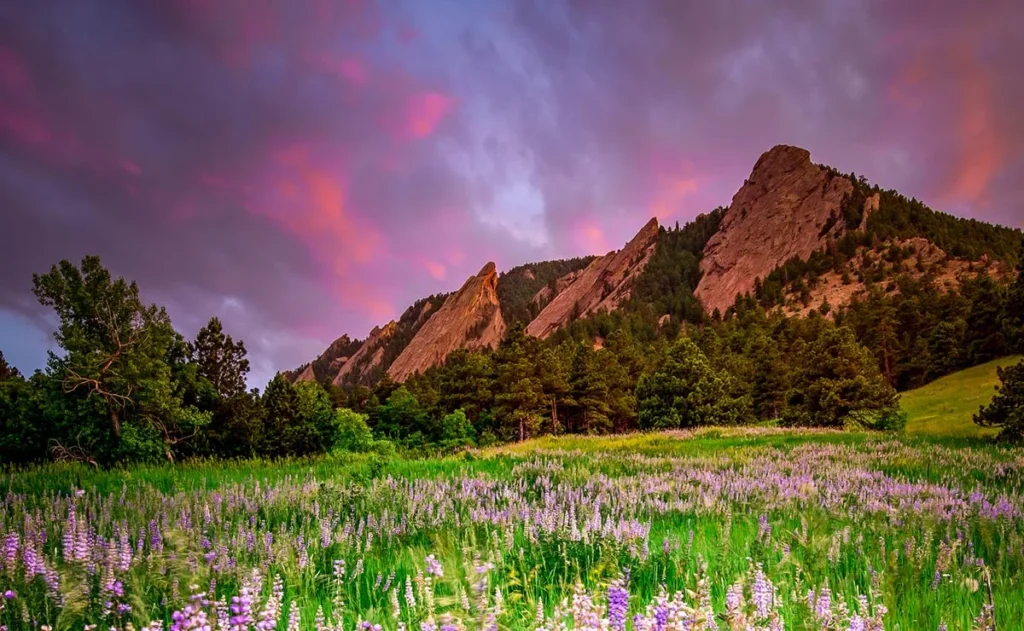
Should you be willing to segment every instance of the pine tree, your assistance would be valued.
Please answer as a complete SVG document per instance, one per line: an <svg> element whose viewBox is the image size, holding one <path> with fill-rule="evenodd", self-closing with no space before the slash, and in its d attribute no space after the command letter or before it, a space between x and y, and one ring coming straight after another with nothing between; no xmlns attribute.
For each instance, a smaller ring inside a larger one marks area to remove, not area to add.
<svg viewBox="0 0 1024 631"><path fill-rule="evenodd" d="M688 337L683 337L673 345L661 367L652 374L643 376L638 384L636 394L640 428L653 428L692 427L702 425L726 425L735 424L743 418L745 403L730 396L728 384L725 378L715 372L702 350Z"/></svg>
<svg viewBox="0 0 1024 631"><path fill-rule="evenodd" d="M299 398L295 386L279 372L269 383L264 391L262 398L262 406L265 416L263 438L260 448L261 453L270 456L283 456L293 452L287 438L289 428L295 421L299 412Z"/></svg>
<svg viewBox="0 0 1024 631"><path fill-rule="evenodd" d="M246 351L243 341L235 342L231 336L224 334L221 321L214 316L197 334L195 341L188 347L198 367L199 375L209 380L218 394L225 398L245 392L245 377L249 370L249 363L246 357Z"/></svg>
<svg viewBox="0 0 1024 631"><path fill-rule="evenodd" d="M546 403L541 381L537 375L536 364L538 340L526 335L521 324L512 328L499 348L495 358L497 377L495 400L496 416L504 423L499 428L500 433L507 439L524 440L535 435L541 426Z"/></svg>
<svg viewBox="0 0 1024 631"><path fill-rule="evenodd" d="M974 417L974 423L984 427L996 427L1001 429L999 436L1000 440L1018 441L1024 440L1024 360L1014 365L996 370L1001 383L996 388L996 395L988 406L982 407Z"/></svg>
<svg viewBox="0 0 1024 631"><path fill-rule="evenodd" d="M798 416L791 417L790 422L807 422L820 426L842 426L855 412L874 411L879 413L895 410L898 400L896 392L886 381L869 350L858 343L852 331L847 327L826 326L807 348L800 360L800 367L793 385L798 397L790 400L799 408L793 411L803 415L803 420Z"/></svg>
<svg viewBox="0 0 1024 631"><path fill-rule="evenodd" d="M752 336L746 348L746 354L751 359L753 370L751 385L752 402L755 415L760 419L767 420L778 418L784 408L790 384L789 367L784 363L777 343L762 330Z"/></svg>
<svg viewBox="0 0 1024 631"><path fill-rule="evenodd" d="M604 351L595 351L589 344L581 343L577 348L573 362L570 381L574 411L579 421L578 427L584 433L606 433L611 427L610 416L612 412L609 402L609 387L601 360L598 355L611 356Z"/></svg>
<svg viewBox="0 0 1024 631"><path fill-rule="evenodd" d="M63 408L60 418L62 437L54 444L64 457L108 462L164 458L173 459L174 444L191 435L204 418L183 407L175 391L168 356L176 337L166 310L156 305L146 305L140 300L138 285L122 278L114 279L96 256L86 256L78 267L65 259L47 273L33 275L33 290L42 305L53 308L60 322L54 337L64 351L63 355L50 354L46 373L60 385L65 399L53 403ZM80 446L80 437L89 445Z"/></svg>
<svg viewBox="0 0 1024 631"><path fill-rule="evenodd" d="M1013 353L1024 353L1024 238L1022 240L1016 268L1016 277L1007 291L1002 321L1005 339L1007 343L1009 351Z"/></svg>

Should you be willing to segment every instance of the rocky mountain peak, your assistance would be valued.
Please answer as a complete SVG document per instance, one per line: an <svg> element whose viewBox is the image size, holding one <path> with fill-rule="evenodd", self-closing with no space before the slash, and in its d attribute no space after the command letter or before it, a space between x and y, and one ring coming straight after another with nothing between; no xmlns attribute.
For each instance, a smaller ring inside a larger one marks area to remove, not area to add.
<svg viewBox="0 0 1024 631"><path fill-rule="evenodd" d="M502 317L496 290L498 277L495 264L489 261L477 275L470 277L458 291L447 298L442 306L430 316L388 369L388 375L400 382L415 374L442 363L452 351L461 348L473 350L485 347L496 348L504 334L506 327Z"/></svg>
<svg viewBox="0 0 1024 631"><path fill-rule="evenodd" d="M805 258L846 231L842 221L838 221L844 197L854 190L850 180L812 162L808 150L780 144L761 155L749 177L735 195L723 219L719 230L706 244L701 267L704 274L695 292L707 311L724 310L733 304L736 295L752 291L756 280L765 278L775 267L795 256Z"/></svg>
<svg viewBox="0 0 1024 631"><path fill-rule="evenodd" d="M526 327L526 334L545 339L560 328L570 323L574 317L582 317L602 311L612 311L628 297L632 282L644 268L652 255L657 241L659 226L656 218L652 218L622 249L597 258L581 271L565 277L555 285L563 287Z"/></svg>

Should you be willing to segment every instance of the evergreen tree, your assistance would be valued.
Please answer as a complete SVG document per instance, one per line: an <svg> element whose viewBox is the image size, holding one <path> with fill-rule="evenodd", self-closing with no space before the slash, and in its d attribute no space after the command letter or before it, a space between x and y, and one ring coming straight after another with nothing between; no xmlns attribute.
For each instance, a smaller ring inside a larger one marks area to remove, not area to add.
<svg viewBox="0 0 1024 631"><path fill-rule="evenodd" d="M537 374L536 363L538 340L526 335L521 324L512 327L497 351L495 359L497 376L495 403L495 415L502 423L499 429L500 435L507 439L524 440L535 435L541 426L547 401L544 395L542 384Z"/></svg>
<svg viewBox="0 0 1024 631"><path fill-rule="evenodd" d="M1022 239L1016 267L1016 276L1013 282L1007 290L1003 319L1002 320L1005 338L1009 352L1020 354L1024 352L1024 239Z"/></svg>
<svg viewBox="0 0 1024 631"><path fill-rule="evenodd" d="M964 342L969 363L973 365L984 363L1005 355L1007 351L1007 342L1003 335L1005 294L1003 287L990 276L983 273L975 279L965 280L961 283L961 291L970 302L970 308L966 318L966 329Z"/></svg>
<svg viewBox="0 0 1024 631"><path fill-rule="evenodd" d="M925 353L928 358L928 377L932 379L937 378L955 371L961 364L961 358L966 328L966 322L962 319L951 321L942 321L935 326L928 337L927 349L922 349L917 354Z"/></svg>
<svg viewBox="0 0 1024 631"><path fill-rule="evenodd" d="M281 444L280 435L265 435L265 409L256 389L249 392L244 392L217 401L213 410L211 422L204 430L199 453L209 456L236 457L251 457L260 453L277 454ZM275 427L281 427L279 420L286 418L287 405L281 405L278 392L272 399L276 417L274 421Z"/></svg>
<svg viewBox="0 0 1024 631"><path fill-rule="evenodd" d="M1024 361L1011 366L998 368L997 372L1000 382L996 389L996 394L990 404L981 408L978 414L974 415L974 422L984 427L993 427L1000 428L999 438L1003 440L1014 441L1024 440Z"/></svg>
<svg viewBox="0 0 1024 631"><path fill-rule="evenodd" d="M757 418L765 420L777 419L785 406L790 386L789 367L784 363L777 343L763 331L757 331L747 343L746 353L752 364L751 394L754 413Z"/></svg>
<svg viewBox="0 0 1024 631"><path fill-rule="evenodd" d="M114 280L96 256L86 256L79 267L65 260L52 267L49 273L33 275L34 292L41 304L55 309L59 322L55 338L65 354L50 354L46 373L59 383L68 400L59 403L64 407L63 430L56 446L60 457L70 459L90 459L106 462L141 459L172 458L172 448L179 440L191 434L204 419L193 410L183 409L174 389L168 357L175 335L166 311L155 305L145 306L140 299L137 284L120 279Z"/></svg>
<svg viewBox="0 0 1024 631"><path fill-rule="evenodd" d="M264 428L260 450L264 454L270 456L282 456L292 453L292 446L289 442L289 428L299 414L299 397L295 386L279 372L268 384L262 395L262 406L264 413Z"/></svg>
<svg viewBox="0 0 1024 631"><path fill-rule="evenodd" d="M800 362L795 381L795 392L789 403L795 407L787 419L791 423L808 423L819 426L842 426L853 413L867 411L887 412L896 408L898 400L895 390L886 382L869 350L858 343L851 330L845 327L824 327L817 338L808 346Z"/></svg>
<svg viewBox="0 0 1024 631"><path fill-rule="evenodd" d="M714 371L701 349L689 337L682 337L673 345L661 367L652 374L641 377L636 393L640 428L655 428L692 427L702 425L727 425L737 423L744 415L746 402L732 398L729 394L729 386L726 379Z"/></svg>
<svg viewBox="0 0 1024 631"><path fill-rule="evenodd" d="M583 434L607 433L611 428L610 416L612 411L609 401L609 386L600 356L607 357L611 355L602 351L595 351L589 344L581 343L576 350L570 381L574 414L577 418L575 425Z"/></svg>
<svg viewBox="0 0 1024 631"><path fill-rule="evenodd" d="M245 392L245 377L249 370L249 363L246 357L246 350L243 341L234 342L231 336L224 334L221 322L214 316L197 334L195 342L190 345L190 351L198 367L198 374L208 380L220 396L226 398Z"/></svg>

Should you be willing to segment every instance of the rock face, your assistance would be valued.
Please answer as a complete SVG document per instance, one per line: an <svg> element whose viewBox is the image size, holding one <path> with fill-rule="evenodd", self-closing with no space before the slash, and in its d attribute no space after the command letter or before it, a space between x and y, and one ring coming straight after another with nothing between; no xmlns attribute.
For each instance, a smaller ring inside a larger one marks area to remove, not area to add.
<svg viewBox="0 0 1024 631"><path fill-rule="evenodd" d="M659 225L653 217L623 249L597 258L584 269L567 279L567 283L526 327L527 334L544 339L576 318L603 311L612 311L628 297L632 281L643 270L653 253L657 240ZM542 297L538 294L535 298L539 302L550 297L550 288L548 294Z"/></svg>
<svg viewBox="0 0 1024 631"><path fill-rule="evenodd" d="M506 326L502 317L496 290L498 278L494 262L488 262L478 274L468 279L460 290L448 297L440 308L434 312L388 369L388 374L396 381L401 382L413 375L443 362L452 351L461 348L472 350L487 347L496 348L505 333Z"/></svg>
<svg viewBox="0 0 1024 631"><path fill-rule="evenodd" d="M362 370L369 370L381 363L383 356L383 347L387 340L391 338L397 329L397 323L392 320L382 328L374 327L367 339L351 357L341 365L333 380L334 385L340 385L348 374L352 372L357 367Z"/></svg>
<svg viewBox="0 0 1024 631"><path fill-rule="evenodd" d="M309 381L316 381L316 377L312 363L306 365L306 366L302 371L295 379L296 382Z"/></svg>
<svg viewBox="0 0 1024 631"><path fill-rule="evenodd" d="M733 304L737 295L752 291L757 278L765 278L774 268L795 256L805 259L831 239L841 236L845 230L842 220L837 221L844 196L853 191L853 185L846 177L834 175L826 169L811 163L809 151L796 147L780 145L763 154L757 162L751 175L735 195L718 231L705 246L701 268L704 274L695 292L706 311L725 310ZM877 208L877 199L869 199L865 206Z"/></svg>

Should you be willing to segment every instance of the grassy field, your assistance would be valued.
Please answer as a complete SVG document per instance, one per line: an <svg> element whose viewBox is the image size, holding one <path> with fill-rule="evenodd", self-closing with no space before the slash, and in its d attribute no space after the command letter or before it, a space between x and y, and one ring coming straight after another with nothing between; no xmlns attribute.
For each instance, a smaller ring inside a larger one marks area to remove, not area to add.
<svg viewBox="0 0 1024 631"><path fill-rule="evenodd" d="M651 631L690 629L969 629L991 603L999 630L1024 630L1024 450L983 444L863 434L762 429L708 429L628 436L548 438L446 458L409 460L350 455L307 462L197 463L108 471L52 466L7 475L0 510L0 621L8 630L110 628L314 629L523 630L567 628Z"/></svg>
<svg viewBox="0 0 1024 631"><path fill-rule="evenodd" d="M997 368L1008 366L1020 361L1020 356L1000 359L943 377L923 387L903 394L900 404L909 417L906 432L911 435L972 437L982 437L994 435L998 431L977 426L972 421L973 415L984 405L991 401L998 383Z"/></svg>

